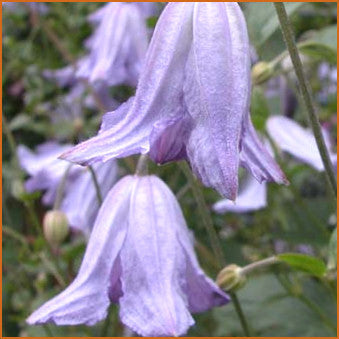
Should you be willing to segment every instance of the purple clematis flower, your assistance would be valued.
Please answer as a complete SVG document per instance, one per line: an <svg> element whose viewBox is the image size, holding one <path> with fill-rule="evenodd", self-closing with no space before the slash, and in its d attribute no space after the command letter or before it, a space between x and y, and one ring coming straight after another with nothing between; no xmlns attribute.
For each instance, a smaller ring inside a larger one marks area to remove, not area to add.
<svg viewBox="0 0 339 339"><path fill-rule="evenodd" d="M72 228L79 230L88 235L93 227L99 208L99 203L97 193L94 185L93 178L88 168L83 168L82 166L81 173L73 180L69 180L60 209L65 213ZM112 160L103 164L98 163L93 165L93 169L96 175L96 176L102 197L104 198L117 180L118 173L118 167L116 161Z"/></svg>
<svg viewBox="0 0 339 339"><path fill-rule="evenodd" d="M304 128L294 121L286 117L280 116L275 116L268 119L266 128L269 134L279 149L288 153L305 163L309 165L318 171L323 171L324 169L323 163L313 134L312 134L311 130ZM330 151L331 145L330 139L325 129L323 129L326 144L329 150L331 160L335 167L337 163L337 155Z"/></svg>
<svg viewBox="0 0 339 339"><path fill-rule="evenodd" d="M26 188L28 192L32 192L40 190L45 190L46 192L43 197L43 203L48 206L52 206L55 200L57 190L64 175L70 165L68 162L58 159L60 153L72 147L72 145L60 145L54 142L48 142L37 147L35 154L21 144L18 148L18 155L22 168L32 177L26 181ZM72 165L67 177L67 183L60 209L66 214L70 225L74 230L79 230L88 235L93 226L99 207L97 195L92 176L88 169L77 165ZM117 166L116 161L112 160L104 164L97 163L92 167L95 172L102 196L105 197L109 190L117 180Z"/></svg>
<svg viewBox="0 0 339 339"><path fill-rule="evenodd" d="M68 288L35 311L27 320L29 324L39 324L50 322L60 325L72 325L81 324L92 325L105 318L110 303L119 303L121 322L142 336L178 336L184 334L194 322L189 312L204 312L213 307L226 304L229 300L228 296L214 284L212 280L205 276L197 261L189 233L179 205L174 196L164 182L154 176L127 176L118 182L107 196L100 210L85 253L78 275Z"/></svg>
<svg viewBox="0 0 339 339"><path fill-rule="evenodd" d="M226 212L241 213L245 213L254 211L259 210L267 206L267 183L260 183L252 177L248 177L245 183L243 188L240 192L235 202L225 199L219 201L213 205L213 210L218 213L222 214Z"/></svg>
<svg viewBox="0 0 339 339"><path fill-rule="evenodd" d="M104 117L101 129L97 136L81 144L63 155L65 159L84 164L127 156L138 153L150 153L151 158L159 164L174 160L187 159L190 163L194 172L206 186L212 187L231 200L236 198L238 186L238 165L246 167L259 181L274 181L280 183L286 182L284 175L261 143L252 125L249 113L250 85L250 54L247 30L243 15L237 3L231 2L168 3L157 24L137 88L136 95L114 112L107 113Z"/></svg>
<svg viewBox="0 0 339 339"><path fill-rule="evenodd" d="M64 151L73 147L69 144L65 145L61 145L56 142L51 141L40 145L36 148L35 153L33 152L25 146L19 144L18 151L18 156L20 165L31 177L26 181L25 186L26 190L31 193L35 191L42 190L46 191L42 199L43 203L48 206L53 205L60 180L70 165L65 161L59 161L58 156ZM81 166L73 166L69 174L69 178L75 178L81 170Z"/></svg>
<svg viewBox="0 0 339 339"><path fill-rule="evenodd" d="M97 26L94 33L86 42L86 46L89 50L89 54L78 63L77 77L86 79L93 83L99 81L103 81L109 85L127 84L132 86L136 85L148 46L148 35L144 12L149 11L149 8L145 8L135 3L113 2L107 4L91 15L89 19L91 23Z"/></svg>

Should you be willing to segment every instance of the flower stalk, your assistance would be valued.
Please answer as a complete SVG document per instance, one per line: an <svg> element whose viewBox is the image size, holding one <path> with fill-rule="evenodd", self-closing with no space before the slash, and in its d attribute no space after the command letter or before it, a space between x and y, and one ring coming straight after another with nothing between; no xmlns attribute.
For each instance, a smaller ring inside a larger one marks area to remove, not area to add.
<svg viewBox="0 0 339 339"><path fill-rule="evenodd" d="M54 204L53 209L55 210L59 210L61 205L65 190L66 186L67 180L68 175L73 164L70 164L67 168L62 178L58 187Z"/></svg>
<svg viewBox="0 0 339 339"><path fill-rule="evenodd" d="M299 83L301 94L307 110L309 120L314 134L321 157L324 164L325 171L333 194L336 198L337 192L337 187L335 175L333 168L321 129L321 126L316 113L315 105L312 98L309 85L307 81L293 33L291 25L284 4L281 2L275 2L274 4L279 20L284 39Z"/></svg>
<svg viewBox="0 0 339 339"><path fill-rule="evenodd" d="M102 205L103 199L99 183L95 172L92 166L88 166L89 171L90 171L93 182L95 187L97 198L100 207L101 203Z"/></svg>

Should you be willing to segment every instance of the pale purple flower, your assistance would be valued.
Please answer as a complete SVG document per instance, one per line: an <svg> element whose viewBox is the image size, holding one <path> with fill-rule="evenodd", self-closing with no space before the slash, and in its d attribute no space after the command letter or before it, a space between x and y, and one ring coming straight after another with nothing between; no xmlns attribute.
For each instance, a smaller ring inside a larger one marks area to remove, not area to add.
<svg viewBox="0 0 339 339"><path fill-rule="evenodd" d="M91 91L86 84L77 79L75 74L76 70L73 66L67 66L63 68L55 70L43 70L43 76L48 79L54 81L61 87L65 87L69 86L70 88L67 94L61 97L63 102L62 102L58 111L63 112L63 106L66 106L68 111L72 114L66 114L67 117L77 117L82 116L83 106L91 109L98 108L98 100L101 106L108 110L114 109L118 106L117 101L112 98L107 85L103 82L97 82L91 86ZM78 114L73 114L74 111L82 112Z"/></svg>
<svg viewBox="0 0 339 339"><path fill-rule="evenodd" d="M90 16L90 21L97 26L92 36L86 42L86 46L89 50L89 54L78 63L77 77L86 79L92 83L99 81L103 81L109 85L127 84L132 86L136 85L148 46L148 35L145 18L142 7L135 3L111 2L106 5Z"/></svg>
<svg viewBox="0 0 339 339"><path fill-rule="evenodd" d="M281 116L273 116L268 119L266 128L269 134L279 149L290 154L301 161L309 165L319 171L323 171L324 169L323 163L313 134L309 129L304 128L291 119ZM330 139L326 131L323 130L325 141L329 150L330 156L333 166L336 166L337 162L337 155L330 150Z"/></svg>
<svg viewBox="0 0 339 339"><path fill-rule="evenodd" d="M37 146L35 153L25 146L19 144L18 151L18 156L20 165L31 177L26 181L25 186L26 190L31 193L35 191L42 190L46 191L43 196L42 200L44 204L48 206L53 205L57 189L60 181L65 172L70 165L67 161L63 161L57 158L59 155L66 150L72 148L71 144L61 145L56 142L51 141ZM81 170L81 166L74 165L69 174L70 178L76 175Z"/></svg>
<svg viewBox="0 0 339 339"><path fill-rule="evenodd" d="M234 202L227 199L224 199L219 201L213 205L213 210L218 213L222 214L227 212L240 213L245 213L254 211L259 210L267 206L267 183L260 183L252 177L249 176L246 180L244 184L242 189Z"/></svg>
<svg viewBox="0 0 339 339"><path fill-rule="evenodd" d="M232 2L218 3L212 2L192 3L183 2L168 4L159 19L151 42L135 96L117 110L105 115L99 135L79 145L73 150L64 155L64 159L85 164L127 156L138 153L149 153L153 160L160 163L186 158L190 163L194 172L206 186L213 187L226 197L235 200L237 192L239 164L245 167L260 181L275 181L279 183L285 182L284 175L260 142L252 125L249 114L250 84L250 54L247 30L243 15L237 3Z"/></svg>
<svg viewBox="0 0 339 339"><path fill-rule="evenodd" d="M70 165L69 162L58 159L58 156L64 151L71 148L73 145L61 145L55 142L47 142L37 147L34 153L26 147L21 145L18 148L18 156L21 166L31 177L26 181L25 186L28 192L44 190L45 192L42 200L45 205L52 206L55 201L57 191L61 181ZM67 216L70 226L74 229L79 230L88 235L94 223L99 207L96 189L91 174L88 169L78 165L72 165L67 175L66 187L60 208ZM109 190L117 180L117 165L115 159L104 164L98 163L93 166L101 192L101 196L105 197Z"/></svg>
<svg viewBox="0 0 339 339"><path fill-rule="evenodd" d="M48 12L48 8L46 4L42 2L2 2L2 5L9 10L13 12L16 12L20 6L22 7L26 5L27 6L29 6L31 10L36 11L40 14L47 14Z"/></svg>
<svg viewBox="0 0 339 339"><path fill-rule="evenodd" d="M202 312L214 307L226 304L229 300L228 296L216 286L214 282L205 275L198 264L188 230L179 205L174 196L164 182L154 176L127 176L118 182L107 196L98 214L78 275L68 288L35 311L27 320L29 324L39 324L50 322L60 325L74 325L81 324L92 325L105 318L110 303L120 303L120 316L122 323L142 336L177 336L185 334L194 321L189 313Z"/></svg>
<svg viewBox="0 0 339 339"><path fill-rule="evenodd" d="M92 176L88 168L82 168L78 176L71 180L69 180L67 185L60 209L66 214L68 221L71 227L80 231L88 235L93 227L99 208L99 202ZM99 163L93 165L93 171L94 171L99 185L101 196L104 198L117 180L118 168L115 160L111 160L103 164Z"/></svg>
<svg viewBox="0 0 339 339"><path fill-rule="evenodd" d="M72 85L74 85L76 81L75 73L75 69L73 65L69 65L59 69L53 70L44 70L43 72L43 76L47 79L49 79L55 81L60 87L64 87Z"/></svg>

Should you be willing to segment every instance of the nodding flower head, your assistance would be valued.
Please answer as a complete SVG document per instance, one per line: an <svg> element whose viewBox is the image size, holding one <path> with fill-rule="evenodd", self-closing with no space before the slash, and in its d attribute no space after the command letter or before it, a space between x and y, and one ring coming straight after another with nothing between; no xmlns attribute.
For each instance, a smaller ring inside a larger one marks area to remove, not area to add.
<svg viewBox="0 0 339 339"><path fill-rule="evenodd" d="M145 11L150 10L135 3L111 2L102 7L89 18L90 22L96 26L95 30L91 37L86 41L86 46L89 50L89 54L79 61L78 66L77 77L86 79L93 83L99 81L103 81L109 85L127 84L132 86L136 85L143 62L146 54L148 43L148 33L146 25Z"/></svg>
<svg viewBox="0 0 339 339"><path fill-rule="evenodd" d="M65 175L66 177L66 183L61 202L60 210L66 214L70 227L74 230L80 231L88 235L91 230L99 208L99 203L96 188L91 174L88 168L77 165L72 165L65 161L58 159L58 156L67 149L71 148L73 145L62 145L54 141L50 141L38 146L35 152L33 152L21 144L18 148L18 156L21 166L30 176L25 185L27 191L32 192L41 190L45 191L41 202L48 206L53 206L55 202L58 190ZM96 175L101 194L104 197L116 181L118 168L115 160L111 160L103 164L99 163L93 165L93 170Z"/></svg>
<svg viewBox="0 0 339 339"><path fill-rule="evenodd" d="M121 322L142 336L178 336L184 334L194 322L190 313L205 311L213 307L226 304L229 300L228 296L210 279L206 276L200 268L193 249L192 240L178 203L170 190L161 180L154 176L127 176L118 182L106 197L96 220L78 275L68 288L35 311L27 320L29 324L39 324L50 322L60 325L94 324L106 317L110 303L119 303Z"/></svg>
<svg viewBox="0 0 339 339"><path fill-rule="evenodd" d="M258 181L274 181L280 183L285 182L284 175L261 143L252 125L249 112L249 105L251 88L250 77L250 49L245 21L240 8L236 2L181 2L168 4L158 21L146 58L135 96L116 110L108 113L104 116L101 129L97 136L79 145L62 156L66 159L85 164L141 153L150 153L151 159L161 164L170 161L184 159L188 160L194 172L206 186L213 187L228 199L235 200L238 188L238 171L239 165L246 167Z"/></svg>

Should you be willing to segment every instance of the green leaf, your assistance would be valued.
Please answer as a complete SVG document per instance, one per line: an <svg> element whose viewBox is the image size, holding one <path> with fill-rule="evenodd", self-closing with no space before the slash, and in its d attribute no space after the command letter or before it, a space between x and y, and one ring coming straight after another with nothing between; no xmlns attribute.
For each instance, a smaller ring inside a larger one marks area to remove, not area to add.
<svg viewBox="0 0 339 339"><path fill-rule="evenodd" d="M312 58L316 60L322 60L327 61L332 64L336 63L336 51L326 45L312 41L308 41L299 45L299 51L303 54Z"/></svg>
<svg viewBox="0 0 339 339"><path fill-rule="evenodd" d="M256 129L260 131L264 131L265 127L266 121L270 114L268 105L264 92L262 88L257 86L254 86L252 93L251 104L251 112L252 120Z"/></svg>
<svg viewBox="0 0 339 339"><path fill-rule="evenodd" d="M329 243L328 254L328 259L327 266L328 270L335 270L337 266L337 227L333 232Z"/></svg>
<svg viewBox="0 0 339 339"><path fill-rule="evenodd" d="M299 44L298 45L300 52L315 59L327 61L333 64L336 64L337 58L337 25L333 25L317 31L311 32L308 37L306 41Z"/></svg>
<svg viewBox="0 0 339 339"><path fill-rule="evenodd" d="M260 47L262 45L278 30L279 26L279 21L272 3L247 3L245 9L245 14L251 41L256 47ZM285 3L286 10L289 16L296 12L304 3L300 2L293 2L291 3Z"/></svg>
<svg viewBox="0 0 339 339"><path fill-rule="evenodd" d="M295 253L285 253L277 256L280 260L288 264L293 268L300 271L319 277L323 276L326 271L326 267L323 261L314 257L308 255Z"/></svg>

